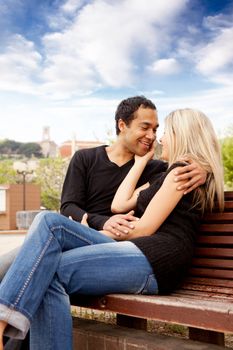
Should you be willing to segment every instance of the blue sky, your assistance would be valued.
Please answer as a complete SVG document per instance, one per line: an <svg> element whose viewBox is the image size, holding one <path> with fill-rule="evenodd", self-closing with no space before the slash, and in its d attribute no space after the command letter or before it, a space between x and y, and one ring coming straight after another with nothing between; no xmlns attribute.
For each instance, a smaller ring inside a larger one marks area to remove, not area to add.
<svg viewBox="0 0 233 350"><path fill-rule="evenodd" d="M108 130L114 131L114 112L120 100L127 97L142 94L151 99L157 106L162 134L164 117L173 109L188 107L200 109L210 117L219 136L225 135L228 129L233 123L233 1L221 0L177 0L173 1L147 0L6 0L0 0L0 92L1 118L0 139L8 138L26 142L41 140L43 126L49 126L51 138L58 144L75 136L80 140L105 140Z"/></svg>

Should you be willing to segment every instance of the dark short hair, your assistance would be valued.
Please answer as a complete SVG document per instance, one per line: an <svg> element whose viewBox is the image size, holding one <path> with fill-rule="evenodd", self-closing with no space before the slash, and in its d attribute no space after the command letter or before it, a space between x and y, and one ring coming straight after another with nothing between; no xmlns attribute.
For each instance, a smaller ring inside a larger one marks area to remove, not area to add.
<svg viewBox="0 0 233 350"><path fill-rule="evenodd" d="M135 97L130 97L126 99L121 101L117 108L115 115L116 129L116 134L119 135L120 131L118 124L119 119L123 120L127 126L130 125L131 121L136 117L135 112L141 107L156 110L156 107L152 101L143 96L133 96Z"/></svg>

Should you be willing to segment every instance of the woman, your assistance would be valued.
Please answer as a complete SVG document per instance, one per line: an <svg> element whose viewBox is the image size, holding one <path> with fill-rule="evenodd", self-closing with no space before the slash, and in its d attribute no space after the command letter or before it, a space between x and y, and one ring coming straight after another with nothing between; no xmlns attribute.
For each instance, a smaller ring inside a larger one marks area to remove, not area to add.
<svg viewBox="0 0 233 350"><path fill-rule="evenodd" d="M51 212L45 212L38 215L31 226L26 240L14 263L5 277L0 287L0 332L13 337L24 337L29 327L31 331L30 346L32 350L42 349L72 349L72 324L68 294L78 294L100 295L110 293L154 294L168 292L177 286L184 276L192 255L195 236L201 215L205 209L211 210L216 198L221 210L223 206L223 179L219 146L210 121L200 112L187 109L173 112L166 118L165 133L161 141L163 148L162 157L168 161L170 166L167 172L159 174L142 188L135 190L136 183L148 160L153 155L152 151L143 157L135 157L135 163L117 192L112 204L113 211L125 211L134 207L141 217L135 224L135 228L128 234L126 242L125 236L119 237L120 242L116 242L107 231L101 233L88 227ZM184 196L173 181L174 173L183 163L179 162L179 158L189 155L202 164L208 172L207 184L192 193Z"/></svg>

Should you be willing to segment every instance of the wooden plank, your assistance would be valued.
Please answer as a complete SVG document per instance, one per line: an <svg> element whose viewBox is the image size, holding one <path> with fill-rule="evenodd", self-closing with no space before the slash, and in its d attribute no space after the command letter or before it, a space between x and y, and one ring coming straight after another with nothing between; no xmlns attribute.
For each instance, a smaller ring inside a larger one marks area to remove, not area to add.
<svg viewBox="0 0 233 350"><path fill-rule="evenodd" d="M225 211L229 211L233 209L233 201L226 201L225 204L225 210L224 208Z"/></svg>
<svg viewBox="0 0 233 350"><path fill-rule="evenodd" d="M225 191L224 194L225 201L229 200L233 200L233 191Z"/></svg>
<svg viewBox="0 0 233 350"><path fill-rule="evenodd" d="M221 222L219 223L225 222L229 222L230 224L233 220L233 213L231 212L224 212L222 213L218 212L214 212L216 213L207 214L203 217L202 222L206 223Z"/></svg>
<svg viewBox="0 0 233 350"><path fill-rule="evenodd" d="M216 268L229 269L233 269L233 260L227 259L229 260L223 259L217 259L199 258L194 258L192 262L192 266L195 267L207 267Z"/></svg>
<svg viewBox="0 0 233 350"><path fill-rule="evenodd" d="M197 247L195 250L195 256L202 257L222 258L233 258L233 248L208 248L210 247L205 248L201 247Z"/></svg>
<svg viewBox="0 0 233 350"><path fill-rule="evenodd" d="M198 277L192 276L188 276L184 282L184 284L187 283L197 284L209 286L217 286L228 287L233 289L233 281L231 280L210 278Z"/></svg>
<svg viewBox="0 0 233 350"><path fill-rule="evenodd" d="M202 224L200 228L200 231L205 232L227 232L232 233L233 231L233 224L225 224L221 223L223 224Z"/></svg>
<svg viewBox="0 0 233 350"><path fill-rule="evenodd" d="M233 281L233 270L223 270L217 269L199 268L191 268L190 273L190 275L195 276L204 277L217 278L232 279Z"/></svg>
<svg viewBox="0 0 233 350"><path fill-rule="evenodd" d="M174 294L180 294L184 295L189 294L191 293L192 297L194 295L200 298L202 298L209 297L210 293L213 297L219 298L220 295L222 299L223 298L227 298L228 302L233 302L233 289L219 286L210 286L197 284L185 283L182 288L177 291L174 292Z"/></svg>
<svg viewBox="0 0 233 350"><path fill-rule="evenodd" d="M233 236L217 236L203 235L198 237L197 242L198 244L221 245L232 245L233 247Z"/></svg>
<svg viewBox="0 0 233 350"><path fill-rule="evenodd" d="M199 299L195 300L191 298L180 298L173 295L169 296L154 296L111 294L102 298L94 297L88 298L83 301L78 297L76 304L79 306L114 312L125 315L132 316L177 324L181 324L185 326L211 330L221 332L233 332L233 303L210 301L212 300L203 300Z"/></svg>
<svg viewBox="0 0 233 350"><path fill-rule="evenodd" d="M217 303L222 302L233 304L233 296L232 294L217 292L219 291L211 291L207 292L203 291L199 291L190 289L191 290L178 291L175 293L171 295L174 297L178 297L184 299L186 299L192 301L192 300L198 302L198 300L203 300L215 302Z"/></svg>

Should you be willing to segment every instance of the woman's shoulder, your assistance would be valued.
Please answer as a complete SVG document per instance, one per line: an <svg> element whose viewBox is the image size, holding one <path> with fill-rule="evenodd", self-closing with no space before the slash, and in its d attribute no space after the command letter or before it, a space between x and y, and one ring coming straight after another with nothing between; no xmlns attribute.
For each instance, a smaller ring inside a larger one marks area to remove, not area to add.
<svg viewBox="0 0 233 350"><path fill-rule="evenodd" d="M178 167L183 167L189 165L189 163L184 161L177 161L173 163L168 167L168 168L166 172L167 174L174 169Z"/></svg>

